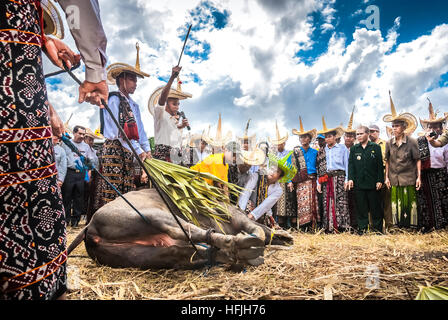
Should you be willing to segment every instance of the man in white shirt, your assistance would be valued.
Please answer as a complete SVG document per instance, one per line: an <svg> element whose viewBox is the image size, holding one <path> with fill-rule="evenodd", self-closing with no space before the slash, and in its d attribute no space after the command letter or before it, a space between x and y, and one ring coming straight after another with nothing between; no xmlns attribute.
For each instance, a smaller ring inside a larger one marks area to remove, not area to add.
<svg viewBox="0 0 448 320"><path fill-rule="evenodd" d="M182 128L189 127L189 123L186 118L180 119L179 112L180 100L191 98L190 94L183 93L181 89L181 83L178 78L177 90L171 88L174 81L178 77L182 67L177 66L173 67L171 76L165 87L157 89L151 97L159 95L158 101L153 101L154 105L150 107L154 117L154 133L155 145L154 158L165 161L180 164L182 160L181 152L182 140Z"/></svg>

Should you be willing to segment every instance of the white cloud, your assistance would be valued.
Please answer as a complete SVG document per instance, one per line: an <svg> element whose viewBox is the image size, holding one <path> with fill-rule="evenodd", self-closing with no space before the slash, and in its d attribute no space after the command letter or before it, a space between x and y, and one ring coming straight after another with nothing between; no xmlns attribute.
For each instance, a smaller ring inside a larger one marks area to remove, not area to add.
<svg viewBox="0 0 448 320"><path fill-rule="evenodd" d="M293 0L277 1L269 0L251 1L227 0L210 2L215 7L230 12L227 27L217 30L209 23L202 23L203 29L193 31L194 41L189 42L190 50L205 54L203 43L211 45L207 60L198 60L185 54L182 61L183 70L181 76L184 90L193 94L193 99L182 102L182 107L190 120L193 131L200 132L211 124L215 126L220 111L223 115L223 127L237 135L242 133L248 118L252 118L251 128L261 139L273 135L276 118L282 130L291 133L291 128L298 128L298 115L302 116L306 128L321 127L321 116L325 114L328 126L346 125L353 105L357 106L355 124L377 122L382 128L382 116L388 112L388 91L391 90L398 110L415 112L416 116L426 116L426 90L436 108L442 109L448 97L447 88L438 89L436 85L441 75L448 72L447 39L448 25L443 25L409 43L398 44L400 16L384 39L379 31L355 30L350 44L344 36L333 32L327 51L308 66L294 55L300 50L310 50L314 44L312 37L313 32L317 27L332 32L336 13L332 7L334 1L309 0L297 1ZM153 135L153 120L147 109L147 101L153 90L163 84L157 77L169 77L172 66L176 64L182 45L186 27L192 19L189 13L200 4L200 0L180 1L176 0L162 1L158 0L138 1L100 0L103 22L108 38L108 55L111 63L119 61L131 64L135 63L135 42L140 41L142 69L151 75L150 79L141 80L133 98L140 105L148 136ZM66 75L56 90L49 88L49 96L64 121L75 111L71 124L81 124L96 128L99 124L98 110L87 104L77 105L77 86ZM319 11L325 19L320 27L310 17L310 13ZM202 10L196 21L205 21L211 10ZM297 144L298 140L293 136L287 145ZM55 70L45 62L46 73ZM199 84L192 81L196 77L200 78ZM73 46L73 41L67 36L68 43ZM79 78L83 78L82 72L78 71Z"/></svg>

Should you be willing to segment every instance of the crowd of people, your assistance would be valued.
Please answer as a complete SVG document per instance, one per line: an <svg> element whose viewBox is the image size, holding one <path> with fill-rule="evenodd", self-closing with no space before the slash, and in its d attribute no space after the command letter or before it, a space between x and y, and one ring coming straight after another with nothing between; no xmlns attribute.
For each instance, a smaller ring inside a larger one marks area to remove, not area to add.
<svg viewBox="0 0 448 320"><path fill-rule="evenodd" d="M377 125L353 127L353 113L347 128L340 127L328 128L323 118L321 130L305 130L300 118L300 129L291 131L300 138L300 145L291 150L285 149L289 134L281 135L276 123L274 135L266 141L257 141L256 135L249 136L249 120L243 137L232 140L232 133L223 135L220 114L216 135L212 136L209 131L193 135L185 146L181 140L190 125L184 114L179 111L180 101L193 97L183 91L179 77L182 67L175 66L166 85L154 91L150 98L149 108L154 120L154 150L146 135L139 106L131 97L137 88L137 81L148 76L140 67L138 44L135 67L125 63L113 63L106 68L107 57L106 52L107 40L101 22L98 1L58 0L65 14L75 4L79 10L79 25L69 29L81 54L76 54L59 39L63 33L63 23L52 0L1 1L1 12L7 13L0 17L1 74L0 107L0 194L2 199L0 217L0 299L64 299L67 281L66 266L67 257L66 240L67 225L78 226L82 214L87 214L88 221L96 210L117 197L116 189L124 194L148 183L148 178L141 169L136 180L136 157L143 161L151 158L178 163L194 170L210 173L245 189L239 196L229 195L231 201L247 214L248 218L275 228L292 228L333 232L355 231L361 233L369 231L382 232L395 228L416 228L425 232L447 226L448 202L447 145L448 133L444 131L448 115L437 118L431 103L429 118L419 120L424 131L417 140L411 137L418 125L416 118L410 113L397 113L391 97L391 114L383 117L384 121L392 124L390 141L379 139L380 129ZM100 106L106 100L111 114L100 109L100 129L94 133L87 127L74 126L70 142L80 153L59 140L67 130L47 98L42 61L42 51L55 66L70 68L83 60L85 65L85 81L79 86L79 103L85 102ZM86 159L113 184L113 188L86 166ZM93 147L93 141L100 137L105 141L97 151ZM118 89L110 93L106 81ZM228 194L226 187L218 184ZM176 80L177 88L171 88ZM123 130L119 130L115 120Z"/></svg>

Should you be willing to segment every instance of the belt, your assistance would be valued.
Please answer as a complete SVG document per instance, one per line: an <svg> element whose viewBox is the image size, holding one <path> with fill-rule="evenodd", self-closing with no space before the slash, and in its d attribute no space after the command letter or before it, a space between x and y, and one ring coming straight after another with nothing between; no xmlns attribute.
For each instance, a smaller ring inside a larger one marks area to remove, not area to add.
<svg viewBox="0 0 448 320"><path fill-rule="evenodd" d="M343 170L336 170L332 171L329 171L327 172L328 176L332 176L330 177L336 176L340 176L344 175L345 177L345 171Z"/></svg>
<svg viewBox="0 0 448 320"><path fill-rule="evenodd" d="M77 169L67 168L69 170L76 173L81 173L82 171Z"/></svg>

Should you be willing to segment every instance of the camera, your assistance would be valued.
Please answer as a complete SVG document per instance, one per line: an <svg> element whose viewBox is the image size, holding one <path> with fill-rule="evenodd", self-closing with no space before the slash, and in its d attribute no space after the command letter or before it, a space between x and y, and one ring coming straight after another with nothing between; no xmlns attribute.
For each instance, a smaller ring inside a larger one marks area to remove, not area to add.
<svg viewBox="0 0 448 320"><path fill-rule="evenodd" d="M432 131L429 135L429 137L433 138L437 136L437 133L433 131L433 133Z"/></svg>

